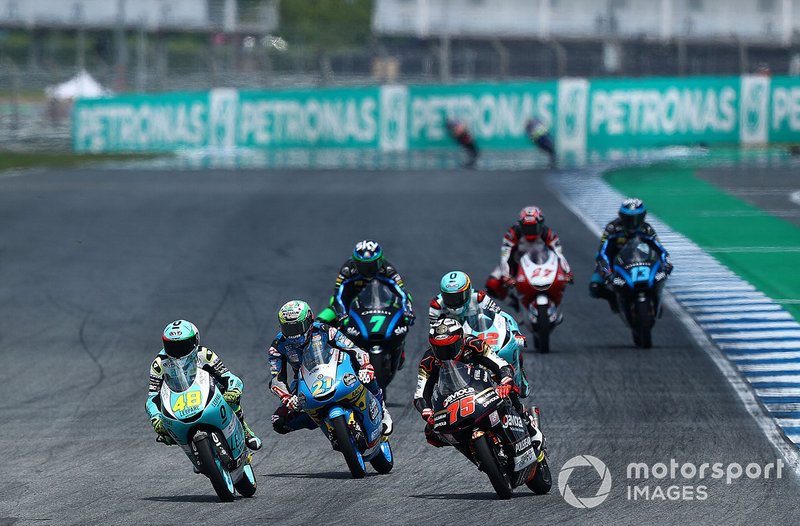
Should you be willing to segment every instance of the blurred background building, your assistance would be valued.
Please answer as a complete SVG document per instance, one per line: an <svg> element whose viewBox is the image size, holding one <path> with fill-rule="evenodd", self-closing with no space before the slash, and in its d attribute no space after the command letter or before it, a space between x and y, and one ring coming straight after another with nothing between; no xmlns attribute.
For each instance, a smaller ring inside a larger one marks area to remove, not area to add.
<svg viewBox="0 0 800 526"><path fill-rule="evenodd" d="M104 89L120 92L132 91L199 90L224 86L242 88L287 87L394 82L448 82L555 78L563 76L617 76L737 74L750 72L800 75L800 0L0 0L0 135L27 138L22 129L36 117L44 114L63 135L60 106L47 103L45 88L70 80L84 70Z"/></svg>

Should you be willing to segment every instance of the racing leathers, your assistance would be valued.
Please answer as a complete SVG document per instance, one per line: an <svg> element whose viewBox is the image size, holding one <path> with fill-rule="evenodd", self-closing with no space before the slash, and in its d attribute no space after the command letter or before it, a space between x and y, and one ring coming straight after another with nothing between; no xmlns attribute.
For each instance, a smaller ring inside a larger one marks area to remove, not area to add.
<svg viewBox="0 0 800 526"><path fill-rule="evenodd" d="M358 347L339 330L323 322L314 321L304 345L296 345L281 333L277 334L268 351L270 370L269 388L281 401L281 405L277 408L272 417L273 426L276 432L284 434L300 429L313 429L318 427L309 416L298 407L297 396L297 384L304 351L313 341L320 341L322 345L334 347L348 354L359 378L382 405L384 413L384 434L390 434L392 429L391 418L383 403L383 395L378 383L374 376L374 370L369 360L369 354ZM288 370L292 369L293 379L289 383ZM365 383L365 372L371 379Z"/></svg>
<svg viewBox="0 0 800 526"><path fill-rule="evenodd" d="M501 248L501 258L500 265L494 269L487 280L486 285L487 292L497 299L504 300L508 295L509 289L516 275L521 257L528 252L536 244L543 243L557 255L561 267L567 274L569 281L573 280L570 267L564 255L559 236L550 228L545 226L544 230L537 240L530 241L522 234L520 225L516 222L508 230L504 236Z"/></svg>
<svg viewBox="0 0 800 526"><path fill-rule="evenodd" d="M631 232L624 228L621 219L616 218L607 224L601 236L600 247L596 256L596 266L590 282L590 296L597 298L603 298L607 300L612 310L616 312L618 308L615 294L607 285L612 276L613 261L621 249L631 237L636 236L640 237L660 253L667 274L671 273L673 267L666 249L660 242L654 229L649 223L645 222L636 230Z"/></svg>
<svg viewBox="0 0 800 526"><path fill-rule="evenodd" d="M444 305L441 293L429 303L429 317L431 323L443 315L451 315L463 322L465 319L487 310L495 313L499 313L500 309L494 301L483 290L473 290L470 299L465 306L455 309L450 308Z"/></svg>
<svg viewBox="0 0 800 526"><path fill-rule="evenodd" d="M208 372L216 381L220 390L226 393L226 400L237 416L242 424L245 432L247 445L252 449L260 449L260 441L253 433L245 422L242 409L239 400L244 387L243 381L226 367L215 352L205 347L199 347L194 356L195 366ZM152 363L149 375L149 385L146 410L151 420L162 419L160 392L166 374L178 366L179 359L172 358L162 349ZM159 441L169 445L175 443L167 433L159 433Z"/></svg>
<svg viewBox="0 0 800 526"><path fill-rule="evenodd" d="M538 432L533 424L533 420L527 410L520 401L518 394L518 389L513 380L514 375L512 366L493 351L491 347L482 340L466 333L463 337L462 350L457 360L468 365L478 365L482 366L491 372L497 384L513 386L508 395L516 411L524 418L531 423L531 427ZM433 413L431 400L435 386L438 380L441 363L434 354L433 349L429 347L424 354L419 364L417 383L413 402L414 406L427 421L424 432L427 440L430 444L440 448L450 444L440 438L433 429Z"/></svg>

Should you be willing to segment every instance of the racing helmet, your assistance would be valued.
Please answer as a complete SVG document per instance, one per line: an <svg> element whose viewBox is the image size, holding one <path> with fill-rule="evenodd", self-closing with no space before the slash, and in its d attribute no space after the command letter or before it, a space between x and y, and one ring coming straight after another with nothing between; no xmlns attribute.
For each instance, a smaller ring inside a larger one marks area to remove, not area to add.
<svg viewBox="0 0 800 526"><path fill-rule="evenodd" d="M310 307L305 301L299 300L291 300L283 305L279 310L278 315L278 319L282 335L291 342L298 345L305 345L313 323L314 315Z"/></svg>
<svg viewBox="0 0 800 526"><path fill-rule="evenodd" d="M637 198L628 198L624 200L619 209L618 214L624 229L629 232L633 232L639 229L644 224L646 215L646 208L643 202Z"/></svg>
<svg viewBox="0 0 800 526"><path fill-rule="evenodd" d="M439 360L454 360L458 358L462 352L464 332L463 327L460 321L454 317L450 316L444 316L432 322L429 332L429 342L435 358Z"/></svg>
<svg viewBox="0 0 800 526"><path fill-rule="evenodd" d="M199 349L199 332L196 326L192 323L185 320L179 319L167 325L164 330L162 336L162 340L164 351L169 357L177 359L185 357Z"/></svg>
<svg viewBox="0 0 800 526"><path fill-rule="evenodd" d="M471 281L468 275L461 271L452 271L447 273L441 278L440 285L440 291L443 303L445 308L461 313L470 301L473 290L471 285Z"/></svg>
<svg viewBox="0 0 800 526"><path fill-rule="evenodd" d="M529 241L537 241L544 231L545 226L544 221L544 215L538 206L529 206L524 208L520 211L519 224L522 235Z"/></svg>
<svg viewBox="0 0 800 526"><path fill-rule="evenodd" d="M357 243L353 252L353 258L358 273L367 278L373 278L384 268L384 261L382 249L378 243L373 240L366 239Z"/></svg>

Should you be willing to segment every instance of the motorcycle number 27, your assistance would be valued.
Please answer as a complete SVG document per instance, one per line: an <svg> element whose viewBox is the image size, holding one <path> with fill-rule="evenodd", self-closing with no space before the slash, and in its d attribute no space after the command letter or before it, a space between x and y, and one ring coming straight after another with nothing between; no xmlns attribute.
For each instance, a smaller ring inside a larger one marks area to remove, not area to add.
<svg viewBox="0 0 800 526"><path fill-rule="evenodd" d="M202 399L201 392L196 390L192 390L184 393L176 399L171 410L176 411L181 411L188 407L196 406L200 405Z"/></svg>
<svg viewBox="0 0 800 526"><path fill-rule="evenodd" d="M446 408L449 416L449 423L452 424L456 422L460 408L461 417L466 417L473 413L475 409L474 396L470 395L452 403Z"/></svg>

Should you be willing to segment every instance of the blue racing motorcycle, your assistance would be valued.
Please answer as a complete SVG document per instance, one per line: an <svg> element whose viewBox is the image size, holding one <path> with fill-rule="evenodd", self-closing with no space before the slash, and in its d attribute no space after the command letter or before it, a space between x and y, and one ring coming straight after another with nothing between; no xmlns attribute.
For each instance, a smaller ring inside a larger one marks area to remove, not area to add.
<svg viewBox="0 0 800 526"><path fill-rule="evenodd" d="M203 369L197 369L194 357L182 360L174 360L172 364L164 366L164 381L160 393L160 402L164 425L171 438L182 448L192 462L196 472L204 474L210 479L216 493L221 501L229 502L234 500L235 491L245 497L252 497L258 488L251 464L251 455L244 441L244 429L238 418L225 400L213 377Z"/></svg>
<svg viewBox="0 0 800 526"><path fill-rule="evenodd" d="M625 322L631 329L634 343L639 347L648 348L652 346L651 330L661 313L661 305L660 296L668 275L660 252L643 238L635 236L626 243L614 259L611 284L616 294L621 316Z"/></svg>
<svg viewBox="0 0 800 526"><path fill-rule="evenodd" d="M525 374L522 354L522 349L525 345L525 339L522 335L517 322L513 317L502 311L498 313L484 309L478 314L466 317L463 325L465 333L474 335L490 345L494 351L514 368L516 384L520 387L520 397L527 397L529 393L529 385Z"/></svg>
<svg viewBox="0 0 800 526"><path fill-rule="evenodd" d="M298 384L298 404L322 430L331 442L334 449L342 453L353 478L363 478L366 473L365 462L370 462L374 469L382 474L390 472L393 467L393 456L388 437L383 436L382 409L380 401L361 383L347 353L322 343L321 337L315 335L303 357Z"/></svg>

